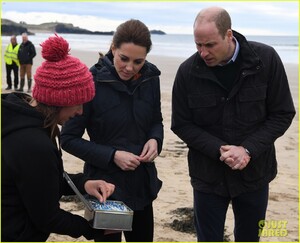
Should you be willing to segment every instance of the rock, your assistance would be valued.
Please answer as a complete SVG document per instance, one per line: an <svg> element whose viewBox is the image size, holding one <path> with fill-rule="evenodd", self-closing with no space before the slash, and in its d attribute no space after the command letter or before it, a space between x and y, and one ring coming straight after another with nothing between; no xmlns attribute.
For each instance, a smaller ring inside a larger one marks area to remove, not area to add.
<svg viewBox="0 0 300 243"><path fill-rule="evenodd" d="M150 30L151 35L152 34L165 35L166 33L160 30Z"/></svg>
<svg viewBox="0 0 300 243"><path fill-rule="evenodd" d="M2 25L1 23L2 31L2 35L5 36L15 34L15 35L19 35L23 33L23 32L27 32L29 35L33 34L37 32L44 33L54 33L54 32L58 33L79 34L102 35L113 35L115 31L100 32L102 31L91 31L77 27L74 27L73 24L65 23L54 22L48 23L38 24L40 25L27 24L24 22L17 23L7 19L2 19ZM166 33L160 30L151 30L150 33L153 34L157 34L162 35L166 34Z"/></svg>
<svg viewBox="0 0 300 243"><path fill-rule="evenodd" d="M25 27L20 24L18 24L12 21L4 19L2 19L1 24L1 33L3 36L20 35L25 32L29 35L30 35L34 34L32 33Z"/></svg>

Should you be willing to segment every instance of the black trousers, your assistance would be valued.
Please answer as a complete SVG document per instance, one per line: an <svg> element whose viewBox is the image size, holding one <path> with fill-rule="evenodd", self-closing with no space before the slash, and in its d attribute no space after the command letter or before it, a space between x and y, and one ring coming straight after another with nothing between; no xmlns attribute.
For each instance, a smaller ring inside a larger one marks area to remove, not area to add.
<svg viewBox="0 0 300 243"><path fill-rule="evenodd" d="M11 73L13 70L14 76L14 87L17 88L19 83L19 78L18 74L19 68L15 62L11 62L13 63L10 65L6 64L6 73L7 83L8 87L12 88L12 82Z"/></svg>
<svg viewBox="0 0 300 243"><path fill-rule="evenodd" d="M132 231L123 231L125 238L126 242L153 242L154 229L153 210L152 204L144 208L144 210L136 210L134 211L132 227ZM95 239L95 242L121 242L122 232L118 233L105 235L103 237Z"/></svg>
<svg viewBox="0 0 300 243"><path fill-rule="evenodd" d="M194 190L194 200L195 226L197 234L197 240L200 242L223 242L225 221L226 219L226 213L230 202L232 203L232 207L234 214L234 236L236 242L259 242L259 221L264 220L265 218L268 201L269 187L268 185L257 191L242 194L234 198L224 197L213 194L204 193Z"/></svg>

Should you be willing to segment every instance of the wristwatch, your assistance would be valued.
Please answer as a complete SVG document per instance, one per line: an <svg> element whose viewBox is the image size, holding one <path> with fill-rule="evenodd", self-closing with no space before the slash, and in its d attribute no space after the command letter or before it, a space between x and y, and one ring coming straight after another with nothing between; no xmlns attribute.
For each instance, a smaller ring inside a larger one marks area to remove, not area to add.
<svg viewBox="0 0 300 243"><path fill-rule="evenodd" d="M248 149L246 148L244 148L247 154L251 157L251 155Z"/></svg>

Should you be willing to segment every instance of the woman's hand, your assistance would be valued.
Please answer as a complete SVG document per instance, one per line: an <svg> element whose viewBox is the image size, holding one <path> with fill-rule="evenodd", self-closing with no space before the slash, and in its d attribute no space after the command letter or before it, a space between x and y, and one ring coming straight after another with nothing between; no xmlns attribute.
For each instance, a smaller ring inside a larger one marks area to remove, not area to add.
<svg viewBox="0 0 300 243"><path fill-rule="evenodd" d="M132 153L124 151L116 151L115 153L114 160L115 164L123 170L126 171L131 170L135 170L140 164L140 157Z"/></svg>
<svg viewBox="0 0 300 243"><path fill-rule="evenodd" d="M143 148L142 153L140 155L140 161L143 162L153 162L154 160L158 155L158 147L157 140L155 139L149 139L145 144Z"/></svg>
<svg viewBox="0 0 300 243"><path fill-rule="evenodd" d="M102 180L88 180L84 185L85 191L90 195L95 197L101 202L105 202L108 197L113 193L115 189L115 185L106 182Z"/></svg>

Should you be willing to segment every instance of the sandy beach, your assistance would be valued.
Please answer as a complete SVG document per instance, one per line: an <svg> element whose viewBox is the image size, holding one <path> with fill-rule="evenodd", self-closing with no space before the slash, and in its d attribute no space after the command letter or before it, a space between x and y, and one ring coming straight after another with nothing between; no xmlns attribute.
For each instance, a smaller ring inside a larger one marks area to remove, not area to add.
<svg viewBox="0 0 300 243"><path fill-rule="evenodd" d="M178 66L185 58L175 58L160 56L154 56L149 53L148 60L158 66L162 73L161 78L161 102L164 121L165 136L163 148L162 152L156 160L157 169L160 178L163 182L163 186L157 198L154 202L155 228L154 242L165 242L182 241L189 242L196 241L196 236L192 233L179 232L171 228L170 224L175 220L182 220L182 217L176 215L173 211L180 208L191 208L193 203L192 190L188 173L187 161L186 157L187 151L185 144L170 130L171 108L171 93L172 85ZM266 235L261 237L261 241L268 242L286 242L299 241L298 232L298 120L298 113L291 126L285 134L276 141L278 165L278 174L274 181L270 183L270 196L266 220L276 222L282 221L286 222L286 234L283 236L272 235L271 231ZM285 64L286 69L289 80L292 93L297 111L298 111L298 65L294 64ZM63 151L64 164L65 170L70 173L82 172L83 165L83 161ZM90 52L71 50L71 54L79 58L89 67L93 65L98 59L98 52ZM234 240L233 235L233 215L230 207L227 214L226 229L226 234L231 242ZM87 241L82 237L77 239L52 233L48 241L64 242L69 241ZM74 202L62 202L61 206L65 209L77 214L83 215L83 210L78 208ZM33 71L41 64L42 60L40 53L40 48L36 46L37 50L37 56L34 60ZM6 87L5 68L4 63L2 62L2 93ZM2 59L3 61L3 46L2 48ZM25 84L25 92L28 87Z"/></svg>

